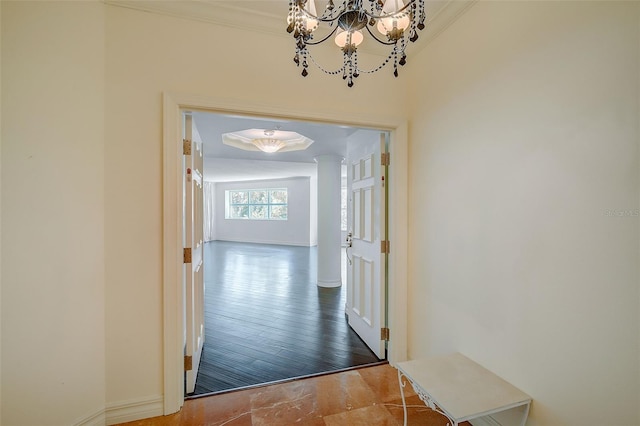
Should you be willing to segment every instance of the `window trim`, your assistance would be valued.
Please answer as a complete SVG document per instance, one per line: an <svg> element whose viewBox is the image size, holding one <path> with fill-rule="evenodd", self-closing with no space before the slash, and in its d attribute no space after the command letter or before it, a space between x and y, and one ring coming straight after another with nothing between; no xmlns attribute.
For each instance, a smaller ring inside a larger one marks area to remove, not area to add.
<svg viewBox="0 0 640 426"><path fill-rule="evenodd" d="M225 190L225 219L232 220L274 221L288 221L288 216L289 194L288 188L284 187L277 188L261 188L231 189ZM251 202L251 192L267 192L267 203L259 203ZM277 203L271 202L272 192L274 191L284 191L286 195L286 203ZM286 218L271 217L272 207L286 207ZM252 207L257 207L255 206L266 207L266 217L260 217L256 218L251 216ZM246 193L246 203L231 203L232 193L242 193L242 192ZM247 216L233 216L233 207L247 207Z"/></svg>

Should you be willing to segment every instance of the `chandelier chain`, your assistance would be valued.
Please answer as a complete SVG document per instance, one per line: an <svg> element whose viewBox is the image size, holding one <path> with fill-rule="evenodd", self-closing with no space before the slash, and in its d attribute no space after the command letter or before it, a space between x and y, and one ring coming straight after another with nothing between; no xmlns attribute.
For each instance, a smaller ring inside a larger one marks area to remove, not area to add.
<svg viewBox="0 0 640 426"><path fill-rule="evenodd" d="M344 66L334 71L328 70L318 63L310 52L307 52L308 56L313 64L320 70L324 73L330 75L337 75L344 71ZM383 62L375 68L367 70L363 70L359 69L358 72L364 74L372 74L380 70L386 66L391 60L394 55L393 51L391 54L389 54Z"/></svg>

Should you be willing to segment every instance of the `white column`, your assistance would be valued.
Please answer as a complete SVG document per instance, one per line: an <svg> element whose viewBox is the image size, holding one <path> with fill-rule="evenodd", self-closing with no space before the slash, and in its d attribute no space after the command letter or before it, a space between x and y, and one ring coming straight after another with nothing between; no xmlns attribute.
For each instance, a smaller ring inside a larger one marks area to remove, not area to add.
<svg viewBox="0 0 640 426"><path fill-rule="evenodd" d="M317 164L318 200L318 244L317 248L318 258L317 266L318 272L317 285L321 287L341 287L341 206L340 202L341 190L341 166L343 158L336 155L322 155L314 158Z"/></svg>

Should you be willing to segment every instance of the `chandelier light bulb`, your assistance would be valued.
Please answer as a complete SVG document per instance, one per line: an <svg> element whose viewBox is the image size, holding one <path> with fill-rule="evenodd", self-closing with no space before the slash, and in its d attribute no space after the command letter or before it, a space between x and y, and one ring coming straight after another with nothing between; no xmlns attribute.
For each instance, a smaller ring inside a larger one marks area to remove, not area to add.
<svg viewBox="0 0 640 426"><path fill-rule="evenodd" d="M385 15L389 15L394 14L398 12L405 7L403 0L386 0L382 8L382 13Z"/></svg>
<svg viewBox="0 0 640 426"><path fill-rule="evenodd" d="M408 15L404 13L399 13L391 16L380 18L378 21L377 28L380 33L388 36L394 30L398 31L402 31L406 30L409 26L411 21Z"/></svg>
<svg viewBox="0 0 640 426"><path fill-rule="evenodd" d="M348 44L358 46L364 41L364 37L361 31L354 31L352 32L343 30L339 28L336 33L335 42L338 47L343 48Z"/></svg>
<svg viewBox="0 0 640 426"><path fill-rule="evenodd" d="M387 0L384 5L382 11L383 18L378 19L377 30L384 35L390 36L395 32L404 32L409 26L411 22L409 15L404 12L397 12L404 8L405 6L402 0Z"/></svg>
<svg viewBox="0 0 640 426"><path fill-rule="evenodd" d="M316 9L315 0L307 0L306 6L303 10L304 14L305 28L306 26L307 31L311 32L318 28L319 24L318 18L316 20L317 14Z"/></svg>

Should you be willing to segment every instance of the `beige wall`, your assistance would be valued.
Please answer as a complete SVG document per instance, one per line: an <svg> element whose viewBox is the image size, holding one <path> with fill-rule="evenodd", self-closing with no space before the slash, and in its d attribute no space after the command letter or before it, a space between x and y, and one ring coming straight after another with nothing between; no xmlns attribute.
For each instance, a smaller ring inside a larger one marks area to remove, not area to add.
<svg viewBox="0 0 640 426"><path fill-rule="evenodd" d="M639 260L639 177L639 2L480 2L473 7L414 60L411 75L419 84L412 101L410 139L410 223L409 354L413 357L459 350L528 392L534 399L529 425L626 425L639 424Z"/></svg>
<svg viewBox="0 0 640 426"><path fill-rule="evenodd" d="M162 91L191 93L307 111L310 116L357 109L364 115L394 109L394 115L406 115L404 85L410 76L419 84L411 100L410 185L410 356L460 350L505 377L535 397L530 424L639 424L639 383L638 217L608 217L605 212L637 209L640 205L638 155L640 23L638 3L554 2L479 2L417 56L413 56L397 81L386 72L362 77L350 91L339 78L325 76L316 70L303 80L292 62L292 40L267 34L254 37L241 30L92 3L32 2L2 2L2 151L1 155L2 249L2 424L72 424L106 407L159 397L162 393Z"/></svg>
<svg viewBox="0 0 640 426"><path fill-rule="evenodd" d="M100 421L105 399L104 267L104 166L104 7L96 2L70 3L2 1L2 10L2 272L2 425L70 425L96 415Z"/></svg>
<svg viewBox="0 0 640 426"><path fill-rule="evenodd" d="M106 121L107 125L105 159L106 196L107 370L107 403L113 403L158 395L162 393L162 193L162 91L233 99L303 111L314 117L330 111L349 111L357 108L363 115L380 112L383 105L398 115L402 108L402 78L390 83L390 71L372 76L364 76L349 90L340 77L328 77L316 70L304 80L292 61L294 42L285 34L280 37L263 34L249 34L244 30L107 6L106 49Z"/></svg>

